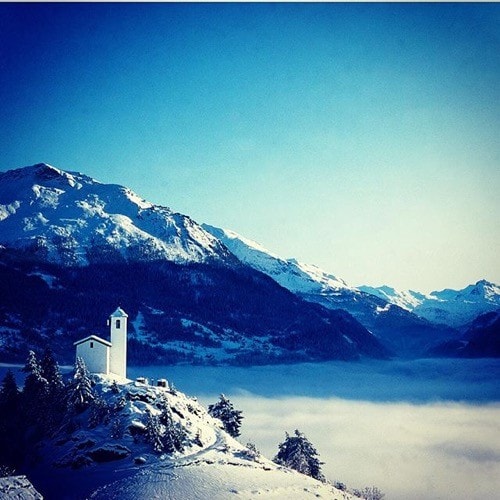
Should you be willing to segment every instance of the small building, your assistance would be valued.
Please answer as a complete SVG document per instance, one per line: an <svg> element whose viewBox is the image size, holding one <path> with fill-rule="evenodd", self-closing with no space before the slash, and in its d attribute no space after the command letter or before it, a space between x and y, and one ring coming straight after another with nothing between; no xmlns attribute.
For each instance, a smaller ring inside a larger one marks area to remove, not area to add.
<svg viewBox="0 0 500 500"><path fill-rule="evenodd" d="M128 316L119 306L115 312L111 314L108 323L110 330L110 342L95 335L91 335L75 342L76 350L76 356L83 359L88 369L91 373L100 373L108 375L112 374L126 378L127 364L127 320Z"/></svg>
<svg viewBox="0 0 500 500"><path fill-rule="evenodd" d="M95 335L91 335L74 343L76 347L76 357L79 357L83 359L88 370L92 373L99 373L110 374L110 352L112 347L112 343L101 338Z"/></svg>

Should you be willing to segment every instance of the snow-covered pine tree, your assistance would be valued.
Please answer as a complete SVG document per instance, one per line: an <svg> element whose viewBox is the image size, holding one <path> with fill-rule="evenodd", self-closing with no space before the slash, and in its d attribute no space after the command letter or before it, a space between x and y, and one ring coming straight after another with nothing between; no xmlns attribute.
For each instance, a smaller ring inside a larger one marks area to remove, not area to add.
<svg viewBox="0 0 500 500"><path fill-rule="evenodd" d="M236 437L240 435L241 422L243 418L241 410L235 410L230 400L226 398L224 394L221 394L218 402L208 407L208 412L212 417L220 419L223 424L224 428L232 437Z"/></svg>
<svg viewBox="0 0 500 500"><path fill-rule="evenodd" d="M163 406L159 419L160 423L164 426L164 431L162 437L163 448L165 452L170 453L177 451L181 452L185 449L183 443L186 437L185 433L182 427L174 422L170 406L167 404Z"/></svg>
<svg viewBox="0 0 500 500"><path fill-rule="evenodd" d="M145 434L146 441L152 445L154 451L160 453L164 450L161 434L161 428L159 418L157 415L154 415L148 411L146 423Z"/></svg>
<svg viewBox="0 0 500 500"><path fill-rule="evenodd" d="M32 375L37 378L41 378L41 367L37 357L34 351L30 349L23 371L29 375L27 376Z"/></svg>
<svg viewBox="0 0 500 500"><path fill-rule="evenodd" d="M89 404L90 410L89 423L88 421L89 428L94 428L101 424L108 425L110 421L111 417L111 407L107 403L100 395L95 396L93 401Z"/></svg>
<svg viewBox="0 0 500 500"><path fill-rule="evenodd" d="M304 434L295 429L295 436L290 436L287 432L284 442L280 444L278 453L273 460L276 463L290 468L321 481L325 480L321 470L322 461L321 463L317 457L318 453L312 444L308 440Z"/></svg>
<svg viewBox="0 0 500 500"><path fill-rule="evenodd" d="M69 385L69 390L67 402L69 410L78 413L86 409L95 398L94 392L92 386L90 375L82 358L77 357L73 377Z"/></svg>
<svg viewBox="0 0 500 500"><path fill-rule="evenodd" d="M43 408L48 394L48 382L42 375L41 365L34 351L30 350L23 371L27 374L22 393L22 406L25 419L28 426L33 424L37 425L43 423L45 416L39 409Z"/></svg>
<svg viewBox="0 0 500 500"><path fill-rule="evenodd" d="M58 364L54 357L53 351L49 348L47 348L44 353L44 356L40 364L40 371L43 378L47 380L49 387L49 391L53 393L57 393L64 388L64 383L62 375Z"/></svg>
<svg viewBox="0 0 500 500"><path fill-rule="evenodd" d="M125 429L123 424L120 418L119 417L114 419L111 425L111 430L110 434L113 439L120 439L123 437Z"/></svg>
<svg viewBox="0 0 500 500"><path fill-rule="evenodd" d="M47 395L40 409L40 414L43 414L44 432L51 433L60 425L61 417L65 409L65 401L64 394L65 386L61 372L58 364L54 357L53 352L50 348L47 348L40 363L40 370L42 378L47 381Z"/></svg>

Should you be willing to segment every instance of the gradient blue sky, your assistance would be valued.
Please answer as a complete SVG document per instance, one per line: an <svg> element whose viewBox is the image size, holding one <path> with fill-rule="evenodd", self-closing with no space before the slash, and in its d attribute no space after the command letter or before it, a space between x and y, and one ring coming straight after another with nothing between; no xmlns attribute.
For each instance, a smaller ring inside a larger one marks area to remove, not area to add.
<svg viewBox="0 0 500 500"><path fill-rule="evenodd" d="M314 263L354 284L389 285L426 291L448 287L462 287L483 277L500 283L500 4L359 4L0 4L0 171L44 161L66 170L78 170L105 182L127 185L145 198L192 216L195 220L232 229L259 242L280 255Z"/></svg>

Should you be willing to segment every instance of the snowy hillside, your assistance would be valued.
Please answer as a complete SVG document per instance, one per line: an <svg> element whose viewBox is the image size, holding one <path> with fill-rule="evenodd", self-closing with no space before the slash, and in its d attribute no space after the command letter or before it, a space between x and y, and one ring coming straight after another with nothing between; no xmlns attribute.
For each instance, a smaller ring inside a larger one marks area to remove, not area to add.
<svg viewBox="0 0 500 500"><path fill-rule="evenodd" d="M325 272L316 266L302 263L294 259L285 260L270 252L259 244L243 237L232 231L225 229L220 229L203 223L204 229L226 245L233 254L237 256L240 261L268 275L281 285L294 293L311 294L318 294L343 289L351 289L343 280Z"/></svg>
<svg viewBox="0 0 500 500"><path fill-rule="evenodd" d="M0 173L0 245L10 248L21 249L42 260L65 265L84 265L90 262L106 262L166 259L175 262L201 262L209 260L222 260L229 258L226 249L213 237L187 216L173 212L168 208L155 205L142 199L129 189L118 185L103 184L82 174L65 172L44 163Z"/></svg>
<svg viewBox="0 0 500 500"><path fill-rule="evenodd" d="M389 303L394 304L409 311L411 311L422 303L426 298L430 300L430 297L420 293L409 290L410 291L400 291L388 286L374 287L363 285L358 287L359 290L381 298Z"/></svg>
<svg viewBox="0 0 500 500"><path fill-rule="evenodd" d="M349 499L353 497L328 485L274 463L239 443L224 431L220 420L212 418L197 401L172 388L154 387L145 383L125 381L113 384L111 379L96 376L97 384L94 389L98 399L85 411L79 414L52 439L45 442L39 453L45 459L33 468L29 476L46 498L63 498L130 499L170 498L181 500L203 498L225 499L230 498L314 498ZM161 448L169 429L174 429L179 439L179 450L171 452ZM162 419L166 411L169 416L165 424L151 424Z"/></svg>
<svg viewBox="0 0 500 500"><path fill-rule="evenodd" d="M447 289L440 291L434 291L427 295L411 291L398 291L387 286L377 287L371 287L363 286L359 289L382 298L393 304L400 306L434 323L440 323L456 327L463 326L482 314L500 309L500 286L485 280L481 280L460 290Z"/></svg>

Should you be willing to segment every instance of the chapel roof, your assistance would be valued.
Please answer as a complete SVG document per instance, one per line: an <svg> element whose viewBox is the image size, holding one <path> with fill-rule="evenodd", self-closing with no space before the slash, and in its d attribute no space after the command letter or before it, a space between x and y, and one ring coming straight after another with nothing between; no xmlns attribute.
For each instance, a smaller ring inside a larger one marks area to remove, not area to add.
<svg viewBox="0 0 500 500"><path fill-rule="evenodd" d="M91 335L75 342L74 341L74 345L78 345L82 343L87 341L92 340L99 342L106 346L111 347L112 347L112 343L101 338L95 335Z"/></svg>

